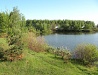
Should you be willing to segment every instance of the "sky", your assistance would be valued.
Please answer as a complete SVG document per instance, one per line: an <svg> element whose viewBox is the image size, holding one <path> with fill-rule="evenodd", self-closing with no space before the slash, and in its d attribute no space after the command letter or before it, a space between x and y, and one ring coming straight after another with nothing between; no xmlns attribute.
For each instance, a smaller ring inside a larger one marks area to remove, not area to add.
<svg viewBox="0 0 98 75"><path fill-rule="evenodd" d="M25 18L28 19L43 19L56 20L60 19L63 20L61 19L77 20L85 20L94 21L96 25L97 23L98 25L98 0L0 0L0 9L1 13L3 11L9 10L7 11L12 11L13 7L18 7L18 8L20 11L20 13L24 14Z"/></svg>

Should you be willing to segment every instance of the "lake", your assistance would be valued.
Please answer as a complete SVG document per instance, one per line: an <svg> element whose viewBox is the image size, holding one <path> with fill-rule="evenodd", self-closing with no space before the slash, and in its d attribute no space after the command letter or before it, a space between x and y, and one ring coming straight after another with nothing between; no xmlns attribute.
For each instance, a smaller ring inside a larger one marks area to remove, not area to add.
<svg viewBox="0 0 98 75"><path fill-rule="evenodd" d="M74 50L75 49L77 45L82 44L93 44L97 46L98 46L98 33L94 33L90 34L85 33L77 34L73 33L61 34L56 33L54 34L46 35L44 36L45 40L50 46L55 47L62 47L63 45L64 48L68 48L70 50Z"/></svg>

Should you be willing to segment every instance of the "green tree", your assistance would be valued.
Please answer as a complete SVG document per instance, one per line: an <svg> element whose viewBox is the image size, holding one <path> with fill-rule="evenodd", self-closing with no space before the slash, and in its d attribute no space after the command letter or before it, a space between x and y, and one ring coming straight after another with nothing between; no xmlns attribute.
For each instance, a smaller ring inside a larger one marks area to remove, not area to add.
<svg viewBox="0 0 98 75"><path fill-rule="evenodd" d="M85 24L84 29L87 30L91 31L95 26L94 22L90 21L86 21Z"/></svg>
<svg viewBox="0 0 98 75"><path fill-rule="evenodd" d="M40 31L40 33L45 33L53 31L83 31L94 30L95 25L94 22L90 21L76 20L31 20L33 22L31 23L34 28L38 31ZM28 25L25 25L29 27L28 23L30 20L27 20L26 23ZM60 27L57 29L55 29L56 26Z"/></svg>
<svg viewBox="0 0 98 75"><path fill-rule="evenodd" d="M10 12L9 19L8 33L7 36L8 34L7 38L8 44L10 47L6 52L8 61L9 60L13 60L17 59L17 56L21 55L23 52L23 45L21 37L22 39L22 33L21 28L23 24L21 25L22 20L22 16L19 12L19 10L15 7L14 7L12 12Z"/></svg>

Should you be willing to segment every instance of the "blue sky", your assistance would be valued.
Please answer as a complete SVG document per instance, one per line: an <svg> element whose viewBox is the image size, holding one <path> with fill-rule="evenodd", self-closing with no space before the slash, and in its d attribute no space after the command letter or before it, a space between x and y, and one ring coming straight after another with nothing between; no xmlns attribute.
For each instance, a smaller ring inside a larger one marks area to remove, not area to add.
<svg viewBox="0 0 98 75"><path fill-rule="evenodd" d="M89 20L94 21L97 25L98 23L98 0L0 0L0 11L4 11L7 10L11 11L13 7L16 7L17 6L21 13L24 14L25 18L28 19L64 19L79 20Z"/></svg>

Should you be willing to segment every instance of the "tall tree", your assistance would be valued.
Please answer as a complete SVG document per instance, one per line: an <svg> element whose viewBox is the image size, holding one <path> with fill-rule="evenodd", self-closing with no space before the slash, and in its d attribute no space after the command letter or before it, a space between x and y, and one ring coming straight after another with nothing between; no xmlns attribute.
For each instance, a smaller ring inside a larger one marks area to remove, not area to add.
<svg viewBox="0 0 98 75"><path fill-rule="evenodd" d="M19 10L15 7L14 7L12 12L10 13L9 18L9 23L8 30L8 34L7 38L8 44L10 47L8 51L7 49L8 57L13 59L10 60L13 60L17 58L17 56L21 55L22 54L23 44L21 40L22 35L21 28L22 16L19 12ZM22 25L23 25L23 24L22 23Z"/></svg>

